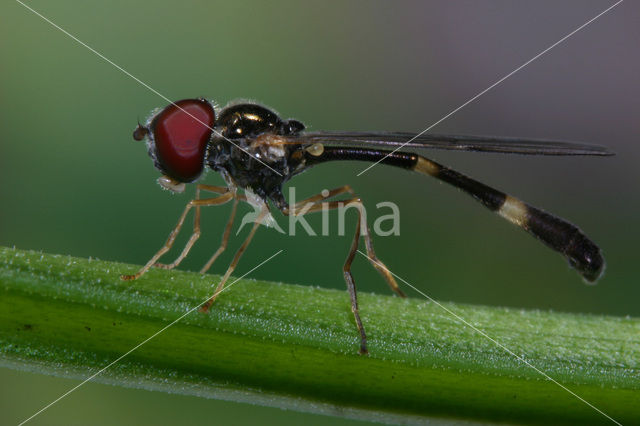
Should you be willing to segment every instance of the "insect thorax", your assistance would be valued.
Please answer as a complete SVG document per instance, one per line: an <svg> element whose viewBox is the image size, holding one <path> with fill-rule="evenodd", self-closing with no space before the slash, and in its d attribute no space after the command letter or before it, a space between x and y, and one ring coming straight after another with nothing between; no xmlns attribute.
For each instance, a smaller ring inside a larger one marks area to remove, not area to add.
<svg viewBox="0 0 640 426"><path fill-rule="evenodd" d="M233 184L242 189L249 189L265 200L271 198L279 204L282 200L281 187L293 174L291 155L302 148L298 145L285 144L282 137L298 133L305 128L303 124L294 120L283 121L276 113L260 105L254 104L238 104L224 108L221 112L216 124L216 131L208 147L206 158L209 166L214 170L222 172L226 179L231 179Z"/></svg>

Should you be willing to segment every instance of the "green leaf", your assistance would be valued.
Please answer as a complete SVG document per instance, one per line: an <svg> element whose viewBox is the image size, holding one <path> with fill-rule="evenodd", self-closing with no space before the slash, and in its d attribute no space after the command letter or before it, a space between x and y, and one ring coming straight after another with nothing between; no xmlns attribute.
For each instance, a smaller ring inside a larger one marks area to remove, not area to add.
<svg viewBox="0 0 640 426"><path fill-rule="evenodd" d="M454 304L360 293L360 312L369 337L369 356L358 356L359 341L346 292L278 283L240 280L221 295L209 314L192 312L92 379L117 385L253 403L305 411L392 422L412 422L424 419L445 418L517 423L600 424L609 422L607 416L627 425L640 420L640 319L518 310ZM0 248L0 365L78 379L88 378L210 297L220 277L179 271L153 270L134 282L121 282L119 274L135 272L136 266L5 248ZM492 341L445 311L443 306L491 337ZM562 384L567 390L542 375L540 371Z"/></svg>

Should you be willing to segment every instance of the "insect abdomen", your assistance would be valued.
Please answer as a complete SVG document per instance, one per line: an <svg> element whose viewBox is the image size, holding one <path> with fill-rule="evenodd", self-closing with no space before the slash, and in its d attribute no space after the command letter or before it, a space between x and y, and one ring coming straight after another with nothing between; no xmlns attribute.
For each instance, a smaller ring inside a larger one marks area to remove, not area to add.
<svg viewBox="0 0 640 426"><path fill-rule="evenodd" d="M321 154L307 156L306 161L309 166L328 161L351 160L375 162L414 171L421 174L429 175L463 190L491 210L525 230L548 246L564 255L571 265L589 282L595 282L602 274L605 264L599 248L576 226L562 219L528 204L520 200L419 155L410 153L372 149L361 147L325 147Z"/></svg>
<svg viewBox="0 0 640 426"><path fill-rule="evenodd" d="M572 266L589 282L594 282L601 276L605 263L599 248L576 226L560 218L528 204L516 198L474 180L464 175L418 155L414 155L415 159L414 171L432 176L464 190L491 210L530 233L548 246L564 255Z"/></svg>

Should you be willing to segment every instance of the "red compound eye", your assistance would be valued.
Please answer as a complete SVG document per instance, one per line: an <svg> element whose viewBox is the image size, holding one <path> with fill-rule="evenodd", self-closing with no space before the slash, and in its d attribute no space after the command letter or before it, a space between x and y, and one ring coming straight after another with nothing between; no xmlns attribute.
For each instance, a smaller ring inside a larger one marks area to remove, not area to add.
<svg viewBox="0 0 640 426"><path fill-rule="evenodd" d="M204 164L205 151L215 123L215 112L210 103L205 100L197 99L185 99L168 106L155 117L151 125L156 151L156 159L163 170L169 177L181 182L192 182L201 174Z"/></svg>

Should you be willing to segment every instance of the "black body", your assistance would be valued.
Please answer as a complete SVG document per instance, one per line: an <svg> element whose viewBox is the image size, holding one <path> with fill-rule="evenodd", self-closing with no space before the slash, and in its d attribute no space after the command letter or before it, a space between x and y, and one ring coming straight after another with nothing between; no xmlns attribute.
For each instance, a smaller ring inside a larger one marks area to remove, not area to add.
<svg viewBox="0 0 640 426"><path fill-rule="evenodd" d="M294 176L315 165L329 161L348 160L375 162L430 175L461 189L489 208L544 242L548 246L564 255L572 266L588 281L597 281L604 268L604 260L597 245L575 226L566 221L534 207L417 154L378 149L377 146L408 146L426 148L539 155L587 155L604 156L613 154L604 147L569 142L473 136L429 135L385 132L377 133L351 132L304 132L305 126L297 120L283 120L273 111L263 106L250 103L240 103L223 108L216 118L213 133L206 149L205 162L210 168L221 173L230 186L251 190L266 202L270 200L287 215L289 206L282 193L283 184ZM140 125L134 134L136 138L147 135Z"/></svg>
<svg viewBox="0 0 640 426"><path fill-rule="evenodd" d="M297 120L282 120L274 111L254 103L236 103L217 111L212 103L203 98L182 100L171 104L150 118L144 127L140 123L132 136L137 140L146 139L148 151L156 167L164 175L157 180L163 188L176 192L183 192L186 183L195 182L207 166L221 173L227 183L226 187L198 184L195 199L188 202L176 226L163 246L136 274L121 276L125 280L136 279L154 266L172 269L182 261L200 235L200 207L220 205L233 200L233 205L220 246L200 272L206 272L226 246L239 201L246 201L260 210L245 241L236 253L225 274L216 287L216 291L199 309L207 312L231 275L259 226L270 219L269 200L285 215L297 216L326 209L338 209L351 205L358 209L358 221L349 253L343 267L343 274L350 297L352 311L360 336L360 354L368 354L366 333L359 314L356 285L350 269L357 252L360 239L364 239L367 259L399 297L406 297L391 272L376 256L362 201L348 185L322 192L290 206L282 193L283 184L296 175L316 165L329 161L350 160L384 164L431 176L459 188L491 210L529 233L563 256L589 282L597 281L604 269L604 260L598 247L580 229L568 222L418 154L397 151L404 146L410 147L536 155L612 155L606 148L569 142L474 136L431 135L383 132L305 132L305 126ZM195 208L193 232L179 257L172 264L158 264L158 260L173 244L191 208ZM200 198L200 191L217 194L211 198Z"/></svg>
<svg viewBox="0 0 640 426"><path fill-rule="evenodd" d="M528 232L551 248L559 252L565 256L572 267L579 271L587 281L592 282L598 279L602 272L605 264L598 246L589 239L579 228L564 220L542 210L522 202L525 209L525 216L519 225ZM307 166L327 161L346 160L354 160L374 162L415 171L419 161L429 161L431 168L428 174L463 190L492 211L497 212L502 208L509 196L502 192L466 176L458 172L415 154L363 148L353 148L331 147L325 149L322 155L307 159Z"/></svg>
<svg viewBox="0 0 640 426"><path fill-rule="evenodd" d="M260 105L254 104L237 104L223 109L216 122L215 131L207 151L206 163L214 170L221 172L232 179L235 185L241 188L249 188L263 199L271 199L280 206L283 202L282 185L293 176L295 167L292 168L291 159L294 153L302 150L303 146L292 144L283 145L284 155L275 155L265 146L251 146L257 136L268 134L291 136L298 135L304 128L303 124L295 120L284 121L272 111ZM271 168L265 166L264 163L268 164Z"/></svg>

